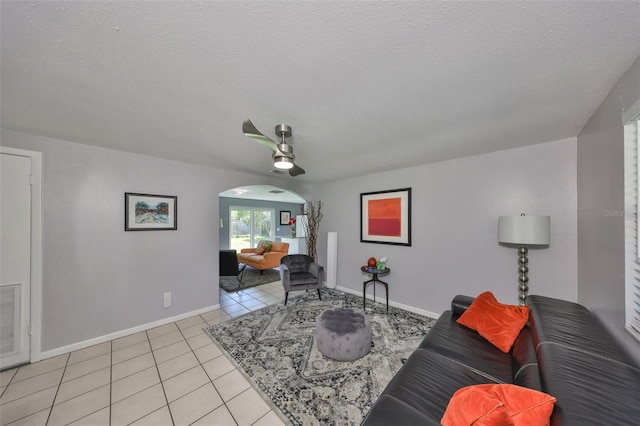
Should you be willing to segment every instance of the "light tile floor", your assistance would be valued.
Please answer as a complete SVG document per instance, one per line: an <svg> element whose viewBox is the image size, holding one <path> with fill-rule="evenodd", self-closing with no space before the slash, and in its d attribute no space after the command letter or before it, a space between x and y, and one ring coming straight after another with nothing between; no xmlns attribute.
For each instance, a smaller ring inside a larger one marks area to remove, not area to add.
<svg viewBox="0 0 640 426"><path fill-rule="evenodd" d="M275 426L284 424L259 394L204 332L203 328L274 303L283 303L284 293L280 281L231 293L220 290L220 309L28 365L0 372L0 425L23 425L154 425L236 425Z"/></svg>

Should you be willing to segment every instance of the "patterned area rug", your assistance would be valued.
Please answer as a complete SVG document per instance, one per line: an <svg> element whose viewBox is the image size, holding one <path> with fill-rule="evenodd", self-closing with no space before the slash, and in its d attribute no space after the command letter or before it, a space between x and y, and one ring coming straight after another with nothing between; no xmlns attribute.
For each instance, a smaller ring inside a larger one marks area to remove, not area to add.
<svg viewBox="0 0 640 426"><path fill-rule="evenodd" d="M278 303L210 327L208 332L236 362L290 422L295 425L359 425L375 401L402 364L401 359L409 356L417 347L434 323L434 319L392 307L387 312L384 304L367 302L366 314L372 325L373 345L370 353L361 359L351 362L339 362L325 357L318 351L315 340L315 318L324 310L339 307L362 309L362 298L336 290L322 289L323 300L319 301L315 291L291 298L286 306Z"/></svg>
<svg viewBox="0 0 640 426"><path fill-rule="evenodd" d="M223 276L219 277L219 287L228 292L235 292L239 290L264 284L280 280L279 270L273 269L265 269L261 275L260 270L247 266L242 276L242 283L234 276Z"/></svg>

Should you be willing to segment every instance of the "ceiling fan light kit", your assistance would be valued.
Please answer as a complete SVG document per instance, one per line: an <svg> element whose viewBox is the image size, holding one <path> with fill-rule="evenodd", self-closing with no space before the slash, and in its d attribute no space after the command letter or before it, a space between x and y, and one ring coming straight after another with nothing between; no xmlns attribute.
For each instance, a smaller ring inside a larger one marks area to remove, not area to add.
<svg viewBox="0 0 640 426"><path fill-rule="evenodd" d="M285 157L275 157L274 155L274 167L287 170L293 168L294 165L292 159Z"/></svg>
<svg viewBox="0 0 640 426"><path fill-rule="evenodd" d="M273 164L276 169L283 170L289 170L290 176L295 176L306 173L303 169L294 163L295 157L292 146L286 143L286 137L290 136L292 132L290 126L283 124L275 126L275 134L281 137L281 142L278 144L258 131L251 121L248 119L243 122L243 133L247 136L268 147L273 151Z"/></svg>

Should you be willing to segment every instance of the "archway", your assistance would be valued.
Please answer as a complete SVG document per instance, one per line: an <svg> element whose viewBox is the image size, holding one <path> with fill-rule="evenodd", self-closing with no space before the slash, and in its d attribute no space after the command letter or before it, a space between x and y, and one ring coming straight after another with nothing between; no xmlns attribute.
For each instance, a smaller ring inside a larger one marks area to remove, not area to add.
<svg viewBox="0 0 640 426"><path fill-rule="evenodd" d="M248 185L234 188L221 192L219 196L220 233L219 238L220 249L239 249L254 246L259 239L270 239L274 240L283 239L290 241L291 248L290 252L305 253L304 242L300 242L302 235L298 233L298 238L292 239L291 228L288 223L290 218L295 218L301 214L305 199L293 191L271 185Z"/></svg>

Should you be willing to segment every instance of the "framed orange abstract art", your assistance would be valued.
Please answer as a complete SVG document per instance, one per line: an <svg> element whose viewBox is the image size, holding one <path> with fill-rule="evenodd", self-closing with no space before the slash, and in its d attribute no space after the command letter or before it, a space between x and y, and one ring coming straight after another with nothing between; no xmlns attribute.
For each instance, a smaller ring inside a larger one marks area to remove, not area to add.
<svg viewBox="0 0 640 426"><path fill-rule="evenodd" d="M411 246L411 188L400 189L365 193L361 193L361 242Z"/></svg>

